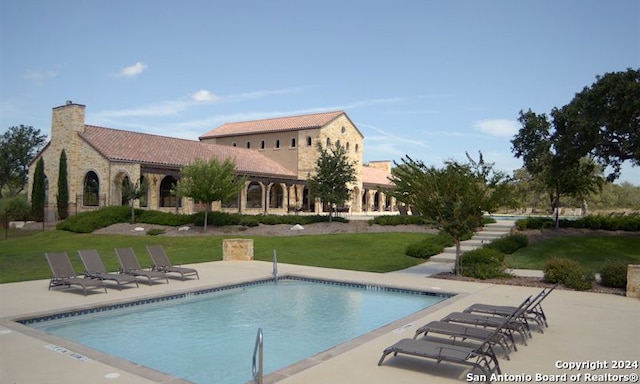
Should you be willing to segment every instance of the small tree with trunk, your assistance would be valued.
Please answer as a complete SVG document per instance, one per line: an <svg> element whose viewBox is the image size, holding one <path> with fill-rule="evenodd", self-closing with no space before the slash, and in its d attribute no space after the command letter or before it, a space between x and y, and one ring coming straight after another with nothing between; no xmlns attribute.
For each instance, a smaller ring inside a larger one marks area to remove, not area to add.
<svg viewBox="0 0 640 384"><path fill-rule="evenodd" d="M139 181L134 184L129 181L131 180L127 179L122 186L122 196L125 201L127 201L131 209L131 224L135 223L135 205L134 207L135 200L138 200L147 194L148 188L148 184L145 180L141 182Z"/></svg>
<svg viewBox="0 0 640 384"><path fill-rule="evenodd" d="M330 209L329 217L329 221L332 221L333 207L338 204L342 204L350 198L351 190L348 185L356 181L356 176L355 165L348 157L345 148L338 144L324 148L321 143L317 144L320 155L316 163L315 171L315 175L308 178L307 183L312 196L317 197L328 204Z"/></svg>
<svg viewBox="0 0 640 384"><path fill-rule="evenodd" d="M229 158L221 161L216 158L211 158L210 160L196 159L190 164L181 168L181 178L177 183L173 191L176 195L180 196L191 197L197 202L206 204L204 223L204 230L207 230L208 213L211 208L211 203L215 201L227 201L237 195L244 186L246 178L240 178L236 176L235 161Z"/></svg>

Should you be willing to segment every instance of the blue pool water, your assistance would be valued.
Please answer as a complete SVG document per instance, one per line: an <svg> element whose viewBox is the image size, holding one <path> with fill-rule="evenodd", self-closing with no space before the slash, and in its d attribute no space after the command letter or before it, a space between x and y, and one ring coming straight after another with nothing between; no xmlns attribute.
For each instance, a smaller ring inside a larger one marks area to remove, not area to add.
<svg viewBox="0 0 640 384"><path fill-rule="evenodd" d="M294 279L243 286L223 291L125 308L54 320L33 322L30 326L116 356L198 383L238 384L251 380L252 356L258 328L262 328L264 335L264 374L280 369L446 299L446 297L421 293L324 283Z"/></svg>

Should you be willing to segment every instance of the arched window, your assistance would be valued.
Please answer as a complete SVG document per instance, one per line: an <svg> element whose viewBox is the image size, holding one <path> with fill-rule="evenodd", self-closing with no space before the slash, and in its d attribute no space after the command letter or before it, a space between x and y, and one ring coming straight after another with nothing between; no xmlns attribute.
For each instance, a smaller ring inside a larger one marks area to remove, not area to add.
<svg viewBox="0 0 640 384"><path fill-rule="evenodd" d="M159 207L181 207L181 199L171 193L171 191L177 182L175 178L171 176L167 176L162 179L160 186L159 194L160 202Z"/></svg>
<svg viewBox="0 0 640 384"><path fill-rule="evenodd" d="M306 144L307 146L311 146L312 144L312 138L309 136L307 136L306 139Z"/></svg>
<svg viewBox="0 0 640 384"><path fill-rule="evenodd" d="M358 152L359 150L359 144L356 144L355 147L355 152Z"/></svg>
<svg viewBox="0 0 640 384"><path fill-rule="evenodd" d="M341 144L340 140L337 140L336 143L336 147L340 147L341 145Z"/></svg>
<svg viewBox="0 0 640 384"><path fill-rule="evenodd" d="M265 142L263 139L260 143L260 149L264 150L265 148Z"/></svg>
<svg viewBox="0 0 640 384"><path fill-rule="evenodd" d="M83 206L99 206L99 180L97 174L93 171L89 171L85 176L83 184Z"/></svg>
<svg viewBox="0 0 640 384"><path fill-rule="evenodd" d="M331 140L332 139L328 138L326 140L326 146L329 147L331 146Z"/></svg>
<svg viewBox="0 0 640 384"><path fill-rule="evenodd" d="M248 185L246 194L247 202L247 208L262 208L262 188L260 184L256 182L252 182Z"/></svg>
<svg viewBox="0 0 640 384"><path fill-rule="evenodd" d="M251 148L251 143L252 142L248 141L246 143L246 148L249 149Z"/></svg>
<svg viewBox="0 0 640 384"><path fill-rule="evenodd" d="M343 135L346 131L346 129L343 125L341 128L341 132Z"/></svg>
<svg viewBox="0 0 640 384"><path fill-rule="evenodd" d="M345 147L346 151L349 151L350 147L350 143L348 142L347 142Z"/></svg>
<svg viewBox="0 0 640 384"><path fill-rule="evenodd" d="M276 139L274 144L274 148L277 149L281 148L280 147L280 140L278 139Z"/></svg>
<svg viewBox="0 0 640 384"><path fill-rule="evenodd" d="M291 138L291 148L295 148L296 146L296 138Z"/></svg>

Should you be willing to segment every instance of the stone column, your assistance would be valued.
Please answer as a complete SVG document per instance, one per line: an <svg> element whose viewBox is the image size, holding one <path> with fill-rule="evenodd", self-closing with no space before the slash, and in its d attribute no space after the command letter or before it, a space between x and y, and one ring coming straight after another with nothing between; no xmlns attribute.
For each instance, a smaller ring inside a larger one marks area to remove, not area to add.
<svg viewBox="0 0 640 384"><path fill-rule="evenodd" d="M626 296L631 297L640 298L640 264L629 264L627 270L627 283Z"/></svg>
<svg viewBox="0 0 640 384"><path fill-rule="evenodd" d="M223 261L252 261L254 257L254 252L253 239L223 239Z"/></svg>

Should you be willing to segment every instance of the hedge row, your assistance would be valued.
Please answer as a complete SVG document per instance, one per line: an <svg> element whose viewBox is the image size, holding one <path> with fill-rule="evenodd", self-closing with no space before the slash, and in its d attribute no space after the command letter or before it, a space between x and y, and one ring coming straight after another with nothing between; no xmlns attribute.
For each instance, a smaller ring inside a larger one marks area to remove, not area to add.
<svg viewBox="0 0 640 384"><path fill-rule="evenodd" d="M630 215L618 216L590 215L573 220L563 219L558 220L560 228L582 228L594 230L600 229L614 231L618 230L631 231L640 231L640 214L634 214ZM520 229L538 229L555 228L555 219L543 217L529 217L531 218L521 219L516 221L516 226Z"/></svg>

